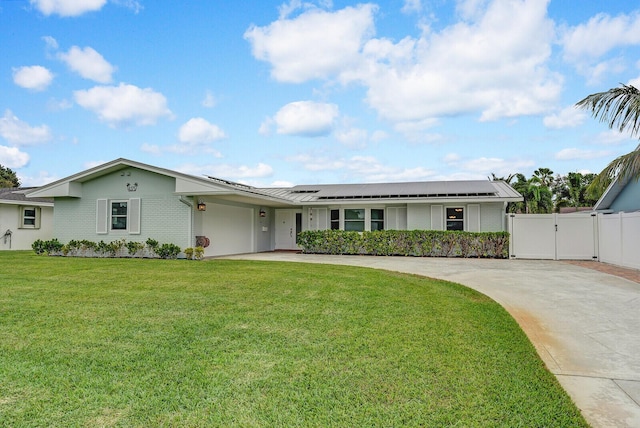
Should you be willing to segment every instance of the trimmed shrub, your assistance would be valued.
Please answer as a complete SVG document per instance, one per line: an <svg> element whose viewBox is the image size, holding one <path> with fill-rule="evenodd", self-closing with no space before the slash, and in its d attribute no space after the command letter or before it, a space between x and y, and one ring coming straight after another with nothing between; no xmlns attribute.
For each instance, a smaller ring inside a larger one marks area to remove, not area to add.
<svg viewBox="0 0 640 428"><path fill-rule="evenodd" d="M475 232L453 231L415 230L410 231L398 230L389 230L365 232L361 233L335 230L324 230L322 231L304 231L299 234L298 243L305 253L332 254L357 254L387 256L446 257L485 258L497 258L504 259L508 258L508 250L509 234L505 232Z"/></svg>

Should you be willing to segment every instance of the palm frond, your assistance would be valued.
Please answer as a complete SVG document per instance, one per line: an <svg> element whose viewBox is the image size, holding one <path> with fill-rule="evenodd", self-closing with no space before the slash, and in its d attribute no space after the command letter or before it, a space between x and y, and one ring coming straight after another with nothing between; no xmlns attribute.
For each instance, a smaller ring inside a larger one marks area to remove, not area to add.
<svg viewBox="0 0 640 428"><path fill-rule="evenodd" d="M640 132L640 92L635 86L622 84L621 87L609 89L609 91L592 94L575 104L577 108L591 111L593 117L603 122L607 122L610 129L617 128L620 132L629 129L633 137Z"/></svg>

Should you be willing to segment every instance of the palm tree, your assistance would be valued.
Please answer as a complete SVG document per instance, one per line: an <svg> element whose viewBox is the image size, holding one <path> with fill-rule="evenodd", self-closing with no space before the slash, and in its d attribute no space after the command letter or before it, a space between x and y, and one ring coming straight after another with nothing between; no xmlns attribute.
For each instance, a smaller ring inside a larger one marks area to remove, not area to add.
<svg viewBox="0 0 640 428"><path fill-rule="evenodd" d="M614 88L607 91L593 94L576 103L576 107L590 111L593 117L607 123L610 129L616 128L621 132L629 130L632 137L640 133L640 91L635 86L622 84L620 88ZM603 191L614 178L619 176L640 179L640 144L635 150L617 158L604 168L592 183L589 191Z"/></svg>
<svg viewBox="0 0 640 428"><path fill-rule="evenodd" d="M541 184L548 187L553 183L554 177L554 175L553 177L554 172L548 168L538 168L538 169L534 171L534 175L539 178Z"/></svg>

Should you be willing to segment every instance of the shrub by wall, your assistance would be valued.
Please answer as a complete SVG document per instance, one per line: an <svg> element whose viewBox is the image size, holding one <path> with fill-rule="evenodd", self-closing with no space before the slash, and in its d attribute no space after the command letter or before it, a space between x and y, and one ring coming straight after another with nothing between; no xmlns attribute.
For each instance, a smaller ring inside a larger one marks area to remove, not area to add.
<svg viewBox="0 0 640 428"><path fill-rule="evenodd" d="M144 243L140 242L128 241L124 239L116 240L109 242L102 241L96 242L85 240L71 240L67 244L63 244L55 238L49 241L45 241L38 239L32 244L32 248L36 254L42 255L61 256L84 257L138 257L172 259L177 258L181 251L180 247L174 244L166 243L160 245L157 240L149 239ZM200 257L195 260L202 259L201 255Z"/></svg>
<svg viewBox="0 0 640 428"><path fill-rule="evenodd" d="M304 253L358 255L437 257L489 258L507 259L509 253L508 248L509 236L508 232L473 232L451 231L415 230L410 231L400 230L389 230L366 232L354 232L335 230L324 230L320 231L304 231L299 234L298 243Z"/></svg>

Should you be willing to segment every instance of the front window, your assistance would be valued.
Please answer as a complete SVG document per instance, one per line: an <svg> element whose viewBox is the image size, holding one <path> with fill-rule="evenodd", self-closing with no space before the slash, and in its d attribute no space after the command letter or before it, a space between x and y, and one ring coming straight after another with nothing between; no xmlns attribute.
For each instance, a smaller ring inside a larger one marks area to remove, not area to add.
<svg viewBox="0 0 640 428"><path fill-rule="evenodd" d="M371 209L371 231L382 230L384 230L384 209Z"/></svg>
<svg viewBox="0 0 640 428"><path fill-rule="evenodd" d="M115 201L111 203L111 230L127 230L127 201Z"/></svg>
<svg viewBox="0 0 640 428"><path fill-rule="evenodd" d="M460 231L464 230L464 209L459 207L455 208L446 208L446 230L453 230Z"/></svg>
<svg viewBox="0 0 640 428"><path fill-rule="evenodd" d="M38 228L37 212L37 208L33 207L23 207L22 209L21 228Z"/></svg>
<svg viewBox="0 0 640 428"><path fill-rule="evenodd" d="M361 232L365 230L365 209L344 209L344 231L354 231Z"/></svg>

